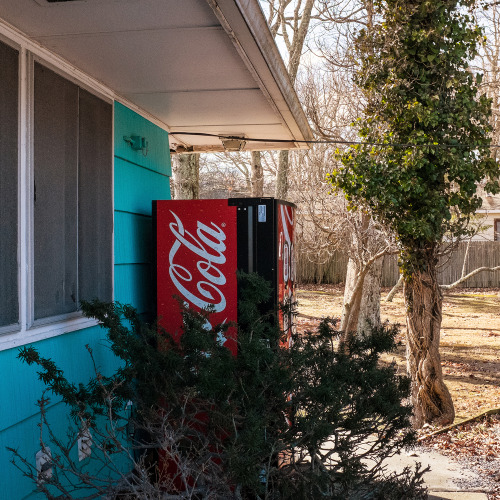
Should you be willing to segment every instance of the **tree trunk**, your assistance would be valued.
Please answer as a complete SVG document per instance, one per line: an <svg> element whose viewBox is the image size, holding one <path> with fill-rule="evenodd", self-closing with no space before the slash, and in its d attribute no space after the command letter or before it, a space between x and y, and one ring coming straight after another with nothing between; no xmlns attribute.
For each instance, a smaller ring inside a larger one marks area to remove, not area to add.
<svg viewBox="0 0 500 500"><path fill-rule="evenodd" d="M425 263L405 277L404 284L404 296L407 313L406 317L407 331L407 366L408 372L411 377L411 395L414 412L413 423L416 428L420 428L424 423L435 423L441 425L446 425L453 422L455 414L451 396L443 380L441 361L439 350L442 315L442 294L437 281L436 270L437 259L435 255L435 248L431 248L421 256Z"/></svg>
<svg viewBox="0 0 500 500"><path fill-rule="evenodd" d="M344 299L340 330L344 332L356 332L360 333L367 330L369 325L378 326L381 324L380 315L380 288L383 258L378 258L369 268L366 274L360 273L356 262L350 258L348 262L344 294ZM362 279L362 283L358 282Z"/></svg>
<svg viewBox="0 0 500 500"><path fill-rule="evenodd" d="M191 153L185 154L174 155L173 168L175 199L179 200L184 199L199 199L199 154L195 153Z"/></svg>
<svg viewBox="0 0 500 500"><path fill-rule="evenodd" d="M364 281L358 321L358 332L369 331L370 326L377 327L381 325L380 309L381 287L381 282L383 262L383 257L378 259L373 263L365 277Z"/></svg>
<svg viewBox="0 0 500 500"><path fill-rule="evenodd" d="M391 302L398 291L402 286L403 284L403 276L401 273L400 275L397 282L386 297L385 300L387 302Z"/></svg>
<svg viewBox="0 0 500 500"><path fill-rule="evenodd" d="M370 222L370 218L366 213L361 213L359 223L354 226L350 236L350 254L347 268L344 295L344 302L340 328L344 333L358 332L359 326L359 319L363 296L365 292L365 279L373 264L363 266L361 258L355 259L351 255L361 255L365 249L369 246L369 240L372 235L369 230Z"/></svg>
<svg viewBox="0 0 500 500"><path fill-rule="evenodd" d="M278 169L276 179L275 197L282 200L286 199L288 191L288 181L289 151L285 150L281 150L279 154L279 158Z"/></svg>
<svg viewBox="0 0 500 500"><path fill-rule="evenodd" d="M263 176L263 171L260 151L252 151L251 156L251 197L264 197L263 185L264 187Z"/></svg>
<svg viewBox="0 0 500 500"><path fill-rule="evenodd" d="M359 275L358 265L354 259L349 258L347 268L344 293L343 307L340 327L340 331L348 333L357 331L361 303L362 293L359 292L360 288L358 287Z"/></svg>

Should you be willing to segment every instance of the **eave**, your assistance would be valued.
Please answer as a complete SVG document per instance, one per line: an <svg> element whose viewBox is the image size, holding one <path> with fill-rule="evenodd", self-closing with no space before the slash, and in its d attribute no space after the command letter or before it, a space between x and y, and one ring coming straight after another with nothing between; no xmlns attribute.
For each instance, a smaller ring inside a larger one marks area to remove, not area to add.
<svg viewBox="0 0 500 500"><path fill-rule="evenodd" d="M170 137L171 148L196 151L220 151L224 149L219 136L233 136L264 139L264 141L246 141L245 150L291 149L308 147L302 141L310 140L313 136L257 0L76 0L50 4L45 0L0 0L0 20L111 90L122 102L132 104L169 132L184 132ZM206 133L214 136L185 135L188 133Z"/></svg>

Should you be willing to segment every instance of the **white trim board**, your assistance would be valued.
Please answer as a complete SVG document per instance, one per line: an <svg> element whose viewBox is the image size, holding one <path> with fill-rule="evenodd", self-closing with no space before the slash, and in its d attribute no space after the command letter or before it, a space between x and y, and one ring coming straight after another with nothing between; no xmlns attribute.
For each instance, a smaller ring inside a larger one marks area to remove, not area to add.
<svg viewBox="0 0 500 500"><path fill-rule="evenodd" d="M83 317L81 313L77 313L34 321L33 312L33 185L33 66L35 60L49 67L81 87L88 90L111 104L116 100L133 109L151 122L151 117L115 94L109 89L60 58L31 40L0 20L0 40L19 50L19 81L18 162L18 280L19 320L17 324L0 327L0 351L15 348L31 343L47 339L63 334L95 326L98 324L95 320ZM111 276L114 296L114 253L113 254ZM112 197L114 192L114 164L112 167ZM111 235L114 252L114 234Z"/></svg>

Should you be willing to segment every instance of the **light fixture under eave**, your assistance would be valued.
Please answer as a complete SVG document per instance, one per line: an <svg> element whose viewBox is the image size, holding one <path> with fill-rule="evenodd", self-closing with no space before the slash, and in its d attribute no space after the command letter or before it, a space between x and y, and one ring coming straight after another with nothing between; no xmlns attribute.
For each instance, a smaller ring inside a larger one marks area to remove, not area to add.
<svg viewBox="0 0 500 500"><path fill-rule="evenodd" d="M234 138L218 137L221 141L225 151L231 152L232 151L242 151L246 144L246 141L242 138Z"/></svg>

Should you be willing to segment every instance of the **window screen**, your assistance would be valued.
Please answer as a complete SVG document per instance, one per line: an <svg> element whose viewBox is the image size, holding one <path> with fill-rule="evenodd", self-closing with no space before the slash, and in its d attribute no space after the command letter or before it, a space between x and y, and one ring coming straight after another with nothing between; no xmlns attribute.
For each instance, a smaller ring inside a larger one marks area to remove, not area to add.
<svg viewBox="0 0 500 500"><path fill-rule="evenodd" d="M112 106L86 91L80 89L79 136L79 225L78 241L79 251L79 299L90 300L97 297L102 300L112 301L112 223L112 133Z"/></svg>
<svg viewBox="0 0 500 500"><path fill-rule="evenodd" d="M34 215L34 273L35 319L76 311L77 306L77 189L78 103L78 87L72 83L44 67L36 63L34 81Z"/></svg>
<svg viewBox="0 0 500 500"><path fill-rule="evenodd" d="M4 326L18 322L19 309L18 304L18 276L17 255L18 233L18 52L0 41L0 186L0 326Z"/></svg>
<svg viewBox="0 0 500 500"><path fill-rule="evenodd" d="M111 299L112 176L112 156L111 143L112 117L111 106L43 66L36 63L34 85L34 168L35 176L34 197L34 301L35 319L59 315L76 311L82 298L92 298Z"/></svg>

